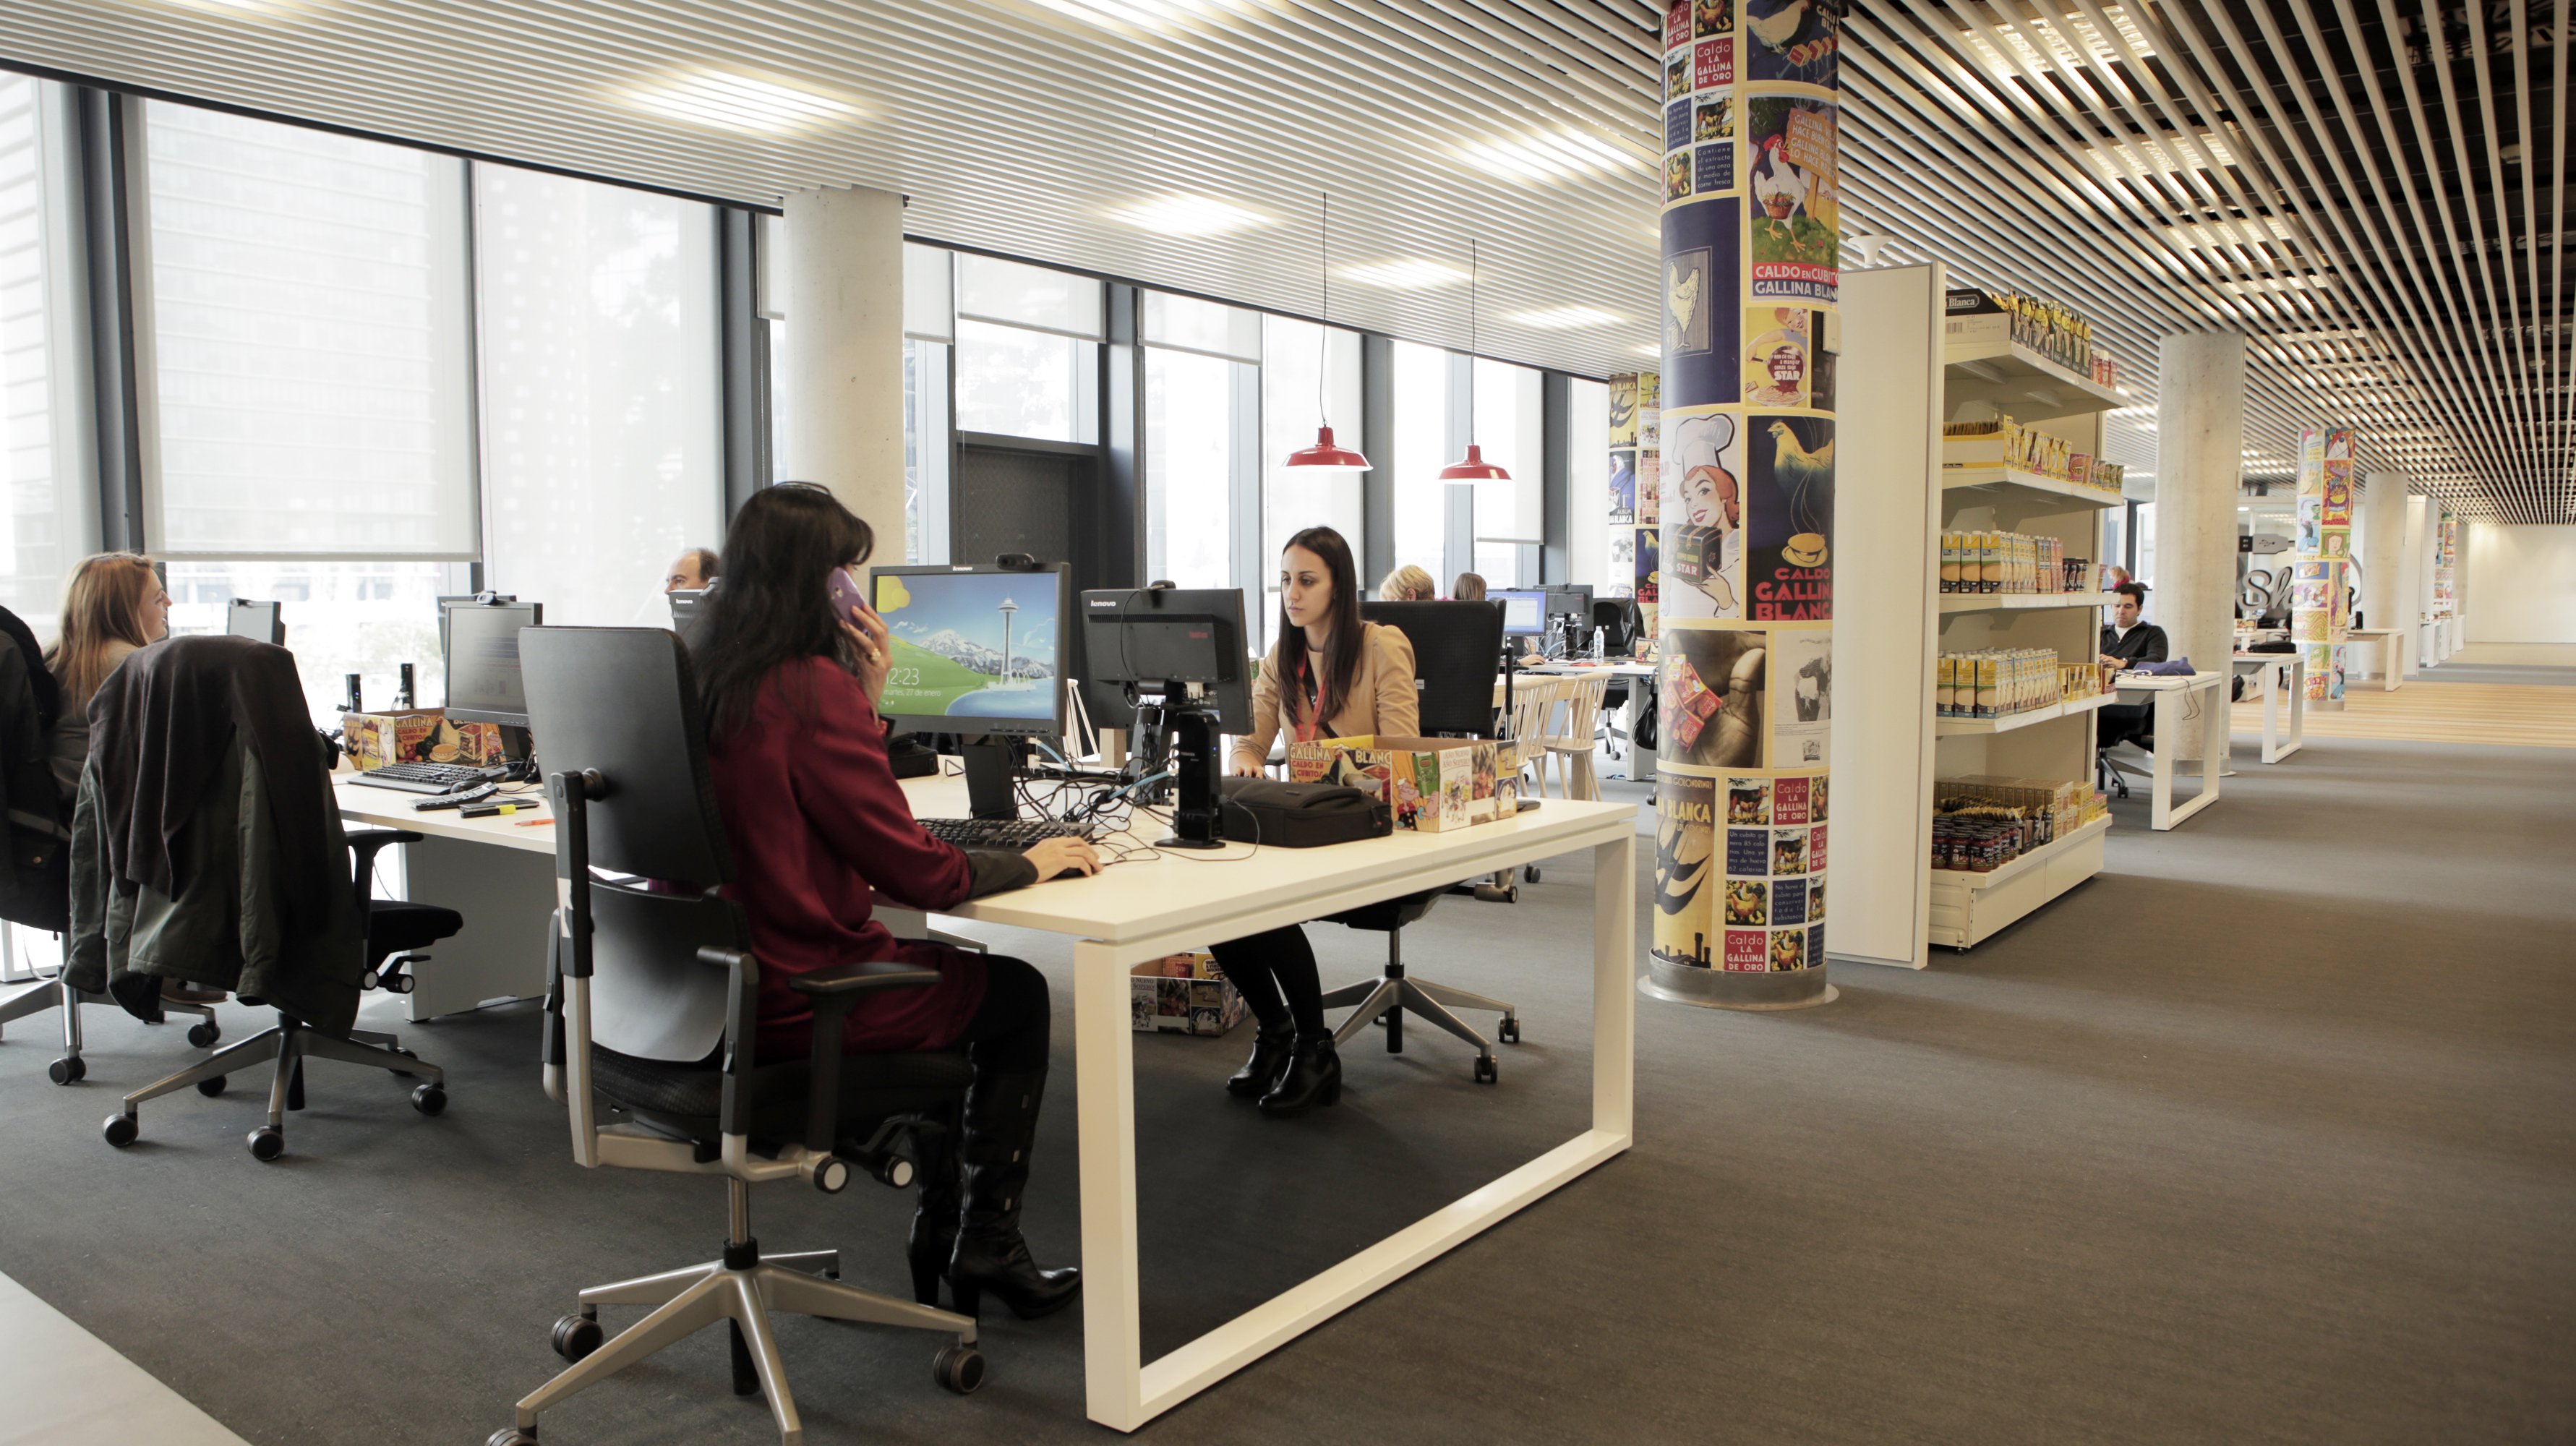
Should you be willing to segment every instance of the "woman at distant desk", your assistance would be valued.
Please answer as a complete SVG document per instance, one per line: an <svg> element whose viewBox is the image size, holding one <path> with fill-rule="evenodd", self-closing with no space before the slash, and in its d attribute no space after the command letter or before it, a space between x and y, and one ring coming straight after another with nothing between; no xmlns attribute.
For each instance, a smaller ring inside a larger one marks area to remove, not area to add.
<svg viewBox="0 0 2576 1446"><path fill-rule="evenodd" d="M1281 614L1275 645L1254 683L1254 731L1236 743L1231 772L1257 777L1282 729L1298 740L1363 735L1411 736L1419 730L1413 649L1399 628L1363 622L1355 567L1347 540L1327 526L1297 532L1282 551ZM1290 1118L1338 1100L1341 1072L1331 1032L1324 1023L1321 985L1314 954L1299 924L1216 944L1211 953L1260 1021L1254 1052L1246 1065L1226 1082L1229 1093L1257 1098L1264 1114Z"/></svg>

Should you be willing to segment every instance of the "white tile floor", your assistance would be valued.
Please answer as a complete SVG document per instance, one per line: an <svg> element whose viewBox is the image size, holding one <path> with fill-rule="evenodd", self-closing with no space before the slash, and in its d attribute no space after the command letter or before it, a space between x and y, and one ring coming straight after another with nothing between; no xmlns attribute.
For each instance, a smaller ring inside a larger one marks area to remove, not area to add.
<svg viewBox="0 0 2576 1446"><path fill-rule="evenodd" d="M0 1446L244 1446L248 1443L5 1275L0 1275L0 1402Z"/></svg>

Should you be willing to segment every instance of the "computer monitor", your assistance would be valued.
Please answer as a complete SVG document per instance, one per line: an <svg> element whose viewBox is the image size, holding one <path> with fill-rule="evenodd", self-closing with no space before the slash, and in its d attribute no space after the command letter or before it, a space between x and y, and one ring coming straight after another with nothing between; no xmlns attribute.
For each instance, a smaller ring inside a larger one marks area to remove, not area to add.
<svg viewBox="0 0 2576 1446"><path fill-rule="evenodd" d="M890 630L893 657L879 711L900 731L1007 737L1061 737L1065 731L1063 669L1069 613L1069 571L1063 564L1029 571L961 565L882 567L871 570L870 597Z"/></svg>
<svg viewBox="0 0 2576 1446"><path fill-rule="evenodd" d="M1201 682L1225 732L1239 737L1252 731L1251 680L1256 668L1246 652L1243 594L1240 589L1163 589L1093 589L1080 594L1082 677L1084 703L1095 727L1134 728L1137 710L1126 698L1131 683L1140 694L1160 697L1168 683Z"/></svg>
<svg viewBox="0 0 2576 1446"><path fill-rule="evenodd" d="M694 630L704 617L703 601L707 595L707 590L675 590L666 594L672 618L672 630L680 636L684 643L694 643Z"/></svg>
<svg viewBox="0 0 2576 1446"><path fill-rule="evenodd" d="M230 636L250 639L283 646L285 638L281 615L281 604L276 601L254 601L235 598L228 602L226 632Z"/></svg>
<svg viewBox="0 0 2576 1446"><path fill-rule="evenodd" d="M1493 590L1488 592L1486 601L1499 605L1504 611L1504 631L1507 636L1535 636L1544 632L1547 612L1547 594L1542 590Z"/></svg>
<svg viewBox="0 0 2576 1446"><path fill-rule="evenodd" d="M491 723L524 730L528 725L526 696L520 665L519 630L542 625L541 604L477 600L442 599L442 631L445 665L445 716L453 721Z"/></svg>
<svg viewBox="0 0 2576 1446"><path fill-rule="evenodd" d="M1552 618L1575 618L1587 629L1592 625L1591 612L1593 589L1590 584L1553 584L1545 588L1547 615Z"/></svg>

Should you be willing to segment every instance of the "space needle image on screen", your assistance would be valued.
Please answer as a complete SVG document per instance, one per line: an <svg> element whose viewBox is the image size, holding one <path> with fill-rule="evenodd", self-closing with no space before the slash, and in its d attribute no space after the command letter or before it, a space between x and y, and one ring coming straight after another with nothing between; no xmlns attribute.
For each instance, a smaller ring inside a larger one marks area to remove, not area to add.
<svg viewBox="0 0 2576 1446"><path fill-rule="evenodd" d="M894 647L882 709L888 715L1050 720L1055 716L1054 692L1059 677L1057 601L1052 575L957 573L875 577L876 607L888 624Z"/></svg>

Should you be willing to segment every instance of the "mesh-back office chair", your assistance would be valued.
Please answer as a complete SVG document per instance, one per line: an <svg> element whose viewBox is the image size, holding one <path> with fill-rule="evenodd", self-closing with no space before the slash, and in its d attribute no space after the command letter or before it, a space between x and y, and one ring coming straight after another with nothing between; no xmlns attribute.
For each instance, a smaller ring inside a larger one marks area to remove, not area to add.
<svg viewBox="0 0 2576 1446"><path fill-rule="evenodd" d="M957 1117L971 1070L963 1053L842 1057L842 1020L867 993L936 983L937 972L893 963L854 963L794 980L814 1002L814 1043L808 1058L764 1063L755 1052L759 968L741 910L717 891L732 869L710 782L702 716L684 647L675 634L653 629L535 628L520 635L532 732L543 740L556 827L560 911L546 1021L546 1090L568 1109L577 1163L717 1176L727 1183L728 1226L719 1259L581 1291L579 1313L557 1322L552 1344L573 1365L516 1404L516 1424L489 1437L490 1446L534 1446L540 1413L718 1320L729 1323L736 1394L764 1393L783 1442L803 1439L769 1315L772 1311L932 1331L955 1337L933 1363L938 1381L963 1394L983 1382L973 1319L839 1283L837 1250L764 1255L751 1230L749 1185L791 1179L836 1194L860 1167L898 1189L912 1182L912 1165L893 1148L904 1132ZM599 1305L648 1306L642 1320L604 1340Z"/></svg>
<svg viewBox="0 0 2576 1446"><path fill-rule="evenodd" d="M1631 655L1641 620L1634 598L1595 598L1592 607L1593 624L1602 633L1604 657L1623 657ZM1622 757L1630 741L1618 721L1627 701L1630 680L1613 676L1609 681L1602 700L1604 715L1609 720L1604 730L1610 755L1614 758Z"/></svg>
<svg viewBox="0 0 2576 1446"><path fill-rule="evenodd" d="M1502 641L1503 609L1487 602L1363 602L1364 620L1399 627L1414 647L1422 734L1496 738L1499 732L1493 703L1494 669ZM1379 902L1330 916L1332 922L1388 935L1388 959L1382 976L1326 992L1325 1007L1358 1006L1335 1031L1337 1046L1374 1021L1384 1020L1389 1053L1401 1052L1403 1015L1408 1009L1478 1049L1473 1077L1486 1084L1498 1081L1498 1061L1490 1043L1456 1016L1454 1009L1493 1010L1502 1015L1498 1033L1503 1042L1520 1042L1516 1009L1509 1003L1407 976L1401 953L1401 929L1425 916L1447 890L1436 890Z"/></svg>

